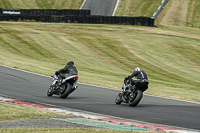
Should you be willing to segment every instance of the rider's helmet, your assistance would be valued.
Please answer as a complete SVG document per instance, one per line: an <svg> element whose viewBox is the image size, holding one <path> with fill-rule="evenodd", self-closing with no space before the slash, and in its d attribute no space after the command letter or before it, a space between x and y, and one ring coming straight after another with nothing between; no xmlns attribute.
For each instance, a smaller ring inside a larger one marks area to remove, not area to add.
<svg viewBox="0 0 200 133"><path fill-rule="evenodd" d="M140 71L142 70L138 67L137 67L133 70L136 71Z"/></svg>
<svg viewBox="0 0 200 133"><path fill-rule="evenodd" d="M70 61L66 64L69 65L74 65L74 62L72 61Z"/></svg>

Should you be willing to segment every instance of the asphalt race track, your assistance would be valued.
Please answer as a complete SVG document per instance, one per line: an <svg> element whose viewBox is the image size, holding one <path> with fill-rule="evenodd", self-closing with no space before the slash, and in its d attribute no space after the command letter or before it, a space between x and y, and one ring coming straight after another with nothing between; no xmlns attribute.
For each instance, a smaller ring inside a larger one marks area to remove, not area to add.
<svg viewBox="0 0 200 133"><path fill-rule="evenodd" d="M87 9L91 10L91 15L99 15L108 16L112 16L116 5L118 0L85 0L85 1L82 6L81 9Z"/></svg>
<svg viewBox="0 0 200 133"><path fill-rule="evenodd" d="M185 128L192 129L200 130L200 103L195 103L182 101L157 97L146 95L144 95L142 100L137 107L130 107L126 104L116 105L114 101L116 96L119 92L119 90L112 89L94 86L82 84L78 84L79 88L66 99L60 99L58 96L54 95L51 97L47 97L46 93L52 79L49 77L44 76L17 70L6 67L0 65L0 95L4 95L20 100L25 100L31 102L36 102L55 105L60 106L64 108L69 108L82 110L96 113L118 117L128 119L160 124Z"/></svg>

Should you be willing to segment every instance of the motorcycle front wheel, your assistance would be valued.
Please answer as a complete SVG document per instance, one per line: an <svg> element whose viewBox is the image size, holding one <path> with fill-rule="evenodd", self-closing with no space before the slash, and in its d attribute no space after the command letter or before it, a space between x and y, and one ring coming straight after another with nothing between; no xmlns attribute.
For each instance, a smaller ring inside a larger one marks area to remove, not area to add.
<svg viewBox="0 0 200 133"><path fill-rule="evenodd" d="M65 85L65 86L63 91L59 93L60 98L64 98L68 97L69 93L70 94L72 90L72 85L68 83Z"/></svg>
<svg viewBox="0 0 200 133"><path fill-rule="evenodd" d="M115 101L115 103L119 105L120 104L122 103L122 98L121 93L119 93L116 98Z"/></svg>
<svg viewBox="0 0 200 133"><path fill-rule="evenodd" d="M129 106L134 107L138 105L138 104L141 100L143 96L143 92L140 90L135 90L137 91L133 92L133 97L130 97L129 100Z"/></svg>
<svg viewBox="0 0 200 133"><path fill-rule="evenodd" d="M47 92L47 96L51 97L53 94L53 87L51 85Z"/></svg>

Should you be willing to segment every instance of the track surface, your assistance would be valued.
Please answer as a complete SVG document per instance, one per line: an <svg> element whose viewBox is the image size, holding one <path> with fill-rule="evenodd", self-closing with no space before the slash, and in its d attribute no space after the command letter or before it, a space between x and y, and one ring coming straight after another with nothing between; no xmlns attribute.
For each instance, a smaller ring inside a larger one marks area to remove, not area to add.
<svg viewBox="0 0 200 133"><path fill-rule="evenodd" d="M26 100L30 102L37 102L51 104L58 106L76 109L108 115L114 116L122 118L142 121L147 122L167 125L180 127L192 129L200 130L200 114L199 112L200 108L200 104L163 98L144 95L142 100L137 107L130 107L126 104L116 105L114 101L116 96L119 92L119 90L110 89L82 84L78 84L79 86L78 90L73 93L66 99L61 99L57 96L48 97L46 94L48 88L51 82L51 78L21 71L1 66L0 65L0 94L9 96L11 98L15 98L21 100Z"/></svg>
<svg viewBox="0 0 200 133"><path fill-rule="evenodd" d="M118 0L85 0L81 8L82 9L87 9L91 10L91 15L99 15L108 16L112 16L116 5Z"/></svg>

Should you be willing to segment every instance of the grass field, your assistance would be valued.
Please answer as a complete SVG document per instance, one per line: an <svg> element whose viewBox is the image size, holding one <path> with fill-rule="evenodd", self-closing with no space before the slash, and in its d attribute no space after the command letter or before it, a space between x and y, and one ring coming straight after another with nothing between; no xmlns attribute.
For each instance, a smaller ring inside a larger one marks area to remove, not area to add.
<svg viewBox="0 0 200 133"><path fill-rule="evenodd" d="M200 47L199 43L200 37L200 29L195 29L180 27L163 27L159 28L126 26L120 25L96 25L76 24L42 23L8 22L1 22L0 25L0 64L34 72L46 75L51 75L57 70L65 66L68 60L73 60L79 71L79 82L92 84L120 89L122 85L124 77L132 73L134 67L139 66L141 69L146 71L149 77L150 86L146 93L151 94L196 101L200 101L200 76Z"/></svg>
<svg viewBox="0 0 200 133"><path fill-rule="evenodd" d="M156 20L156 25L167 25L180 26L187 27L200 28L200 1L198 0L169 0L165 7Z"/></svg>
<svg viewBox="0 0 200 133"><path fill-rule="evenodd" d="M0 0L0 8L23 9L79 9L81 4L82 4L83 0Z"/></svg>
<svg viewBox="0 0 200 133"><path fill-rule="evenodd" d="M162 0L120 0L118 8L115 15L118 16L126 16L137 17L139 16L152 17L153 14L157 9L160 5Z"/></svg>

